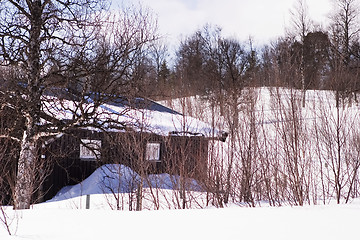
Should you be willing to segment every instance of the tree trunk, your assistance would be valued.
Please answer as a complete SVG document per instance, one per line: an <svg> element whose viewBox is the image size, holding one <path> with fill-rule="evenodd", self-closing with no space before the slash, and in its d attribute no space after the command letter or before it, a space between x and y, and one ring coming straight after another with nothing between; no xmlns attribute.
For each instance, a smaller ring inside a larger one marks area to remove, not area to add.
<svg viewBox="0 0 360 240"><path fill-rule="evenodd" d="M36 139L37 129L36 125L39 121L39 117L41 109L41 92L40 69L40 62L41 52L40 48L41 42L41 28L43 25L42 11L44 9L40 0L36 0L29 5L29 8L31 14L29 18L31 27L29 31L29 38L27 58L28 69L27 80L26 93L25 93L27 104L24 114L26 123L20 150L20 155L18 161L17 179L15 189L15 209L29 209L34 188L35 170L35 165L37 158Z"/></svg>
<svg viewBox="0 0 360 240"><path fill-rule="evenodd" d="M144 179L142 174L141 178L136 194L136 211L141 211L142 209L143 192L143 183Z"/></svg>
<svg viewBox="0 0 360 240"><path fill-rule="evenodd" d="M23 137L21 144L20 157L19 155L18 163L17 178L15 188L15 201L14 205L15 209L28 209L30 208L32 193L33 195L34 183L34 178L35 174L34 164L37 159L36 142L34 138L28 136L27 131L25 131Z"/></svg>

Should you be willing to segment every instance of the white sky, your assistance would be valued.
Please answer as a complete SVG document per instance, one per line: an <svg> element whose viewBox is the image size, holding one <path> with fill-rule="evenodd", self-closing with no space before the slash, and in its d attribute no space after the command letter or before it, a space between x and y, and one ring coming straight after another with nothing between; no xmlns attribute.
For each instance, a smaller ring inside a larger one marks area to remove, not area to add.
<svg viewBox="0 0 360 240"><path fill-rule="evenodd" d="M128 2L136 4L140 2L154 11L158 18L160 33L167 36L168 41L176 44L184 37L191 34L208 23L222 27L224 36L233 37L245 42L250 36L255 40L255 44L267 43L271 40L279 36L284 34L284 28L290 26L289 10L295 5L296 0L113 0L113 4L118 4L122 2ZM323 23L327 20L331 7L332 0L307 0L310 15L317 23Z"/></svg>

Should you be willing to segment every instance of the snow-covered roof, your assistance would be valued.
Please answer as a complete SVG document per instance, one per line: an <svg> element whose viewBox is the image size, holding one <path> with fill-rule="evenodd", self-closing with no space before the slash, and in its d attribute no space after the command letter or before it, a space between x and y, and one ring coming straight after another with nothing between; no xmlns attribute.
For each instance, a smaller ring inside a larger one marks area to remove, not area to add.
<svg viewBox="0 0 360 240"><path fill-rule="evenodd" d="M64 120L78 118L80 121L85 113L91 113L92 119L88 119L84 118L85 121L99 121L104 123L105 128L111 131L115 131L119 129L114 127L116 123L136 131L141 131L151 132L160 135L201 136L225 141L227 134L198 119L181 114L169 108L150 100L142 98L135 98L131 100L122 97L112 98L102 104L98 104L95 96L90 95L85 103L80 105L78 101L63 98L62 100L55 96L44 96L43 107L44 112L54 117L59 120Z"/></svg>

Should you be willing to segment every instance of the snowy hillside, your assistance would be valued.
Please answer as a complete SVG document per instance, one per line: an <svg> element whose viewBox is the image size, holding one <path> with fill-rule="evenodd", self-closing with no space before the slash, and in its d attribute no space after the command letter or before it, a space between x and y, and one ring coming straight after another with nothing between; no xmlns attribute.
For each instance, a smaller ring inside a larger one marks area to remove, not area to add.
<svg viewBox="0 0 360 240"><path fill-rule="evenodd" d="M360 132L358 127L360 123L360 108L355 96L340 96L336 102L336 92L310 90L306 91L305 100L302 90L272 87L268 88L244 88L237 100L227 95L208 96L204 97L197 96L177 99L162 102L176 110L200 119L218 128L230 133L225 143L214 142L210 148L212 151L209 156L215 179L220 179L220 186L218 190L228 192L234 202L248 202L255 206L257 201L268 201L273 205L282 205L285 201L295 205L327 203L335 199L339 203L344 203L360 196L360 180L358 172L360 168Z"/></svg>
<svg viewBox="0 0 360 240"><path fill-rule="evenodd" d="M360 199L359 158L360 154L359 107L355 102L342 102L339 108L335 107L334 94L326 91L307 91L305 108L301 105L302 96L297 90L264 88L253 90L246 90L236 103L236 115L231 111L229 99L222 99L224 106L213 104L208 100L197 96L166 102L176 110L197 118L221 130L234 131L224 143L215 141L209 145L209 181L201 184L191 179L185 179L167 174L151 175L141 178L137 173L122 165L104 165L80 184L65 187L50 201L32 206L31 210L13 211L11 207L3 207L4 213L0 215L3 225L0 229L0 239L30 239L34 240L77 239L118 239L122 238L143 239L344 239L357 239L360 235L356 222L360 214ZM139 191L141 185L142 211L134 212ZM9 237L6 226L13 235Z"/></svg>

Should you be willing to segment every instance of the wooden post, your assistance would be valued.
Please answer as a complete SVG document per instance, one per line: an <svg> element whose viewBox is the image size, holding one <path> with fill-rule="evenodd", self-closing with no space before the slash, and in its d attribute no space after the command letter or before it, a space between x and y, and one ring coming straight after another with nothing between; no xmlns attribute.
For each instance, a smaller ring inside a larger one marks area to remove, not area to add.
<svg viewBox="0 0 360 240"><path fill-rule="evenodd" d="M86 195L86 209L90 209L90 195L88 195L90 194Z"/></svg>

